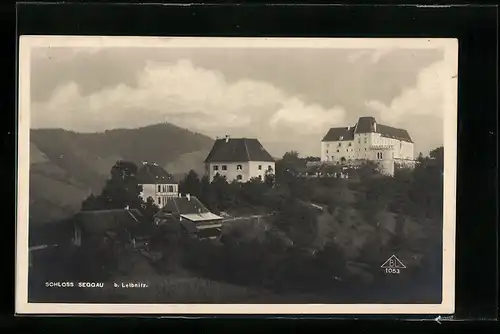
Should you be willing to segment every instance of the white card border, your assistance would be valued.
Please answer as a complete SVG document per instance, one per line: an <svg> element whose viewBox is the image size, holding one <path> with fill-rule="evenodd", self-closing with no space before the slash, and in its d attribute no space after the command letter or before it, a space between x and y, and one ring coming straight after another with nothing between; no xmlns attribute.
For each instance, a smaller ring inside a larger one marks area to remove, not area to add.
<svg viewBox="0 0 500 334"><path fill-rule="evenodd" d="M15 308L16 314L198 314L320 314L324 315L345 314L453 314L455 307L455 244L456 222L456 181L457 149L458 39L412 38L247 38L233 37L229 38L215 37L141 37L125 36L121 37L99 36L34 36L24 35L19 38L18 123L18 151L16 244L16 298ZM173 48L186 47L209 48L330 48L341 49L400 48L413 49L442 48L445 53L446 74L451 78L447 83L444 110L444 148L445 152L444 177L443 248L443 298L441 304L98 304L28 303L28 219L29 202L30 68L30 55L32 47L150 47Z"/></svg>

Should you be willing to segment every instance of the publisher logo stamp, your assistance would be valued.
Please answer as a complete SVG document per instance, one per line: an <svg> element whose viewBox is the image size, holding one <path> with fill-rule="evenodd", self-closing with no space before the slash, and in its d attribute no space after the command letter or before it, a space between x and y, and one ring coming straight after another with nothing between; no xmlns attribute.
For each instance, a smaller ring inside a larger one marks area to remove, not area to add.
<svg viewBox="0 0 500 334"><path fill-rule="evenodd" d="M384 262L381 266L386 274L400 274L400 270L406 268L406 266L394 255L392 255L388 260Z"/></svg>

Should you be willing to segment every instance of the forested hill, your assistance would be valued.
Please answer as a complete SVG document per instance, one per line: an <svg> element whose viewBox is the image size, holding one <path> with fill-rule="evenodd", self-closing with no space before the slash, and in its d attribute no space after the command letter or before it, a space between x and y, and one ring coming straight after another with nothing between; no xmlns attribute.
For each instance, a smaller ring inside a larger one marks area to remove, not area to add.
<svg viewBox="0 0 500 334"><path fill-rule="evenodd" d="M204 135L192 132L168 123L163 123L135 129L117 129L94 133L78 133L61 129L32 129L30 137L30 221L40 222L64 216L77 209L90 192L98 193L109 175L109 170L117 160L126 160L139 164L143 161L153 161L166 168L171 173L181 174L192 169L201 169L204 160L213 143L212 139Z"/></svg>

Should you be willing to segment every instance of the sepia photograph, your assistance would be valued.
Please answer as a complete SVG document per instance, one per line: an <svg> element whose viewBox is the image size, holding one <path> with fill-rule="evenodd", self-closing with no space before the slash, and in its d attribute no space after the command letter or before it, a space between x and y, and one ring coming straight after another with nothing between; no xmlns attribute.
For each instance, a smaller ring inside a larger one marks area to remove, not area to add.
<svg viewBox="0 0 500 334"><path fill-rule="evenodd" d="M455 222L458 48L457 39L407 38L274 38L21 36L19 46L16 283L16 313L300 314L453 313L455 281Z"/></svg>

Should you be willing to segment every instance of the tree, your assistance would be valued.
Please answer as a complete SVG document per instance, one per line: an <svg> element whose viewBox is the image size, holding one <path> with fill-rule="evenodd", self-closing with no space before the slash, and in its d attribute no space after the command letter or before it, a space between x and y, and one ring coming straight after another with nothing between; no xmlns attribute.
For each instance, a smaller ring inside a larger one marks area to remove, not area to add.
<svg viewBox="0 0 500 334"><path fill-rule="evenodd" d="M131 209L141 209L141 205L143 202L140 196L142 188L138 183L137 174L138 168L134 163L126 161L119 161L112 167L110 172L111 176L107 181L100 195L96 196L92 194L82 203L82 210L122 209L128 206Z"/></svg>
<svg viewBox="0 0 500 334"><path fill-rule="evenodd" d="M294 150L287 152L283 155L282 161L290 161L294 162L300 160L299 155L300 154L296 151L292 151Z"/></svg>
<svg viewBox="0 0 500 334"><path fill-rule="evenodd" d="M179 192L185 194L189 194L198 197L201 195L201 187L200 180L198 175L194 170L190 170L186 176L185 176L184 180L180 182L179 187Z"/></svg>
<svg viewBox="0 0 500 334"><path fill-rule="evenodd" d="M142 206L141 208L141 212L146 220L152 222L154 218L154 217L159 210L159 208L152 197L148 197L146 201Z"/></svg>
<svg viewBox="0 0 500 334"><path fill-rule="evenodd" d="M299 247L303 247L307 248L315 239L317 232L317 216L316 211L303 204L298 200L292 197L282 203L280 213L277 217L276 226L285 232L292 241Z"/></svg>

